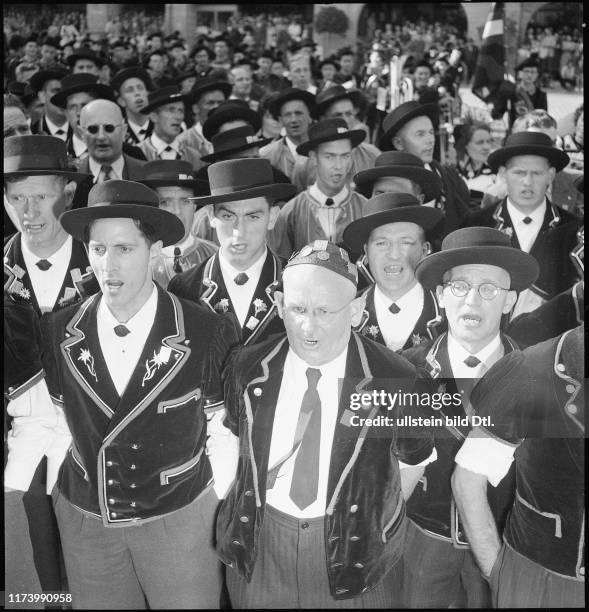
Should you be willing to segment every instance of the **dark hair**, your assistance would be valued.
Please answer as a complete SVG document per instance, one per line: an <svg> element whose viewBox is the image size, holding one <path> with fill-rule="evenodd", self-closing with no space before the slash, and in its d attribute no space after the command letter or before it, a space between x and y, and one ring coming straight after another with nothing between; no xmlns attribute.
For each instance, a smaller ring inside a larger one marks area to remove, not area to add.
<svg viewBox="0 0 589 612"><path fill-rule="evenodd" d="M484 130L491 134L491 129L490 125L484 122L474 120L455 127L454 133L455 139L455 148L458 155L459 159L465 155L466 149L474 134L478 130Z"/></svg>
<svg viewBox="0 0 589 612"><path fill-rule="evenodd" d="M131 219L140 232L143 237L146 241L149 247L160 239L157 231L151 224L136 218L131 218ZM90 231L93 224L96 220L93 220L84 228L83 239L84 244L88 244L90 239Z"/></svg>

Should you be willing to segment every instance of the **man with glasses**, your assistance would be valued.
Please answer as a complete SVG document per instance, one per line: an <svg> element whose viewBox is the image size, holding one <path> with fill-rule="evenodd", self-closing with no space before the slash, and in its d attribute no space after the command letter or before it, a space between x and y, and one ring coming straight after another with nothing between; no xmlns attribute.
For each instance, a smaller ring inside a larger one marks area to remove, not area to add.
<svg viewBox="0 0 589 612"><path fill-rule="evenodd" d="M444 310L449 330L432 341L408 350L403 353L415 366L424 368L431 378L439 380L448 392L461 392L462 404L458 406L445 406L436 414L445 418L464 417L471 414L469 398L473 388L489 368L505 354L517 349L517 345L500 331L502 317L510 312L517 299L517 293L529 287L538 275L538 264L532 256L511 246L508 236L491 228L474 227L457 230L444 238L441 251L425 258L416 266L416 277L423 286L436 291L440 307ZM469 431L469 426L446 425L445 429L437 430L435 435L438 460L426 468L425 473L408 503L408 515L411 520L404 558L404 605L409 608L490 607L489 590L475 563L452 497L450 481L456 453ZM499 531L513 497L513 478L507 478L501 488L491 494Z"/></svg>
<svg viewBox="0 0 589 612"><path fill-rule="evenodd" d="M233 608L400 608L400 561L406 531L405 502L423 472L423 466L435 458L431 438L426 432L365 427L354 417L405 414L405 409L388 411L370 400L358 414L351 409L357 390L370 393L375 389L412 391L418 373L407 361L382 346L351 332L362 313L362 298L356 298L357 271L344 250L324 239L307 244L285 267L282 290L274 295L287 332L256 345L238 349L230 360L225 379L226 425L239 452L237 475L220 509L217 524L217 550L227 567L227 584Z"/></svg>

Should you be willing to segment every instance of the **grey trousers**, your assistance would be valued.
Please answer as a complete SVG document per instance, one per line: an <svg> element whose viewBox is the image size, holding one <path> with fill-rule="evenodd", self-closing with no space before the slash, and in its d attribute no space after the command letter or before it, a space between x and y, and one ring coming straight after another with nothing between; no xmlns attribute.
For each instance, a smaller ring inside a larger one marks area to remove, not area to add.
<svg viewBox="0 0 589 612"><path fill-rule="evenodd" d="M250 584L234 570L227 567L227 585L233 609L269 608L274 609L296 609L300 608L335 609L397 608L402 606L400 594L401 578L401 562L397 563L375 588L357 597L343 600L335 600L330 593L326 564L326 556L324 544L324 517L299 520L267 505L259 542L259 548L252 579Z"/></svg>
<svg viewBox="0 0 589 612"><path fill-rule="evenodd" d="M212 545L214 517L219 500L212 487L189 505L169 515L140 525L112 528L103 526L102 521L80 512L55 487L53 492L55 509L62 541L67 576L74 609L146 609L146 600L151 609L171 609L218 608L221 588L221 566Z"/></svg>

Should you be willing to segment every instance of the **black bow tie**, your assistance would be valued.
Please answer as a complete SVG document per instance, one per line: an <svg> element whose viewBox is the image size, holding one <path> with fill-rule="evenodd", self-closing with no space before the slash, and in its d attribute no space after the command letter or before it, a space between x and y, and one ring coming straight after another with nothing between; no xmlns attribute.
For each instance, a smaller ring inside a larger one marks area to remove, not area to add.
<svg viewBox="0 0 589 612"><path fill-rule="evenodd" d="M393 302L389 307L389 311L393 314L395 314L399 313L401 309L400 308L397 304Z"/></svg>
<svg viewBox="0 0 589 612"><path fill-rule="evenodd" d="M179 247L175 247L174 250L173 271L176 273L180 273L182 272L182 268L180 263L181 251Z"/></svg>
<svg viewBox="0 0 589 612"><path fill-rule="evenodd" d="M235 283L240 286L245 284L249 279L249 278L246 273L242 272L240 272L234 279Z"/></svg>
<svg viewBox="0 0 589 612"><path fill-rule="evenodd" d="M481 360L476 357L477 356L471 355L465 359L464 362L469 368L473 368L477 366L481 363Z"/></svg>
<svg viewBox="0 0 589 612"><path fill-rule="evenodd" d="M523 223L527 225L531 223L532 221L532 219L528 216L527 216L523 218Z"/></svg>
<svg viewBox="0 0 589 612"><path fill-rule="evenodd" d="M37 260L36 264L39 269L43 271L47 271L52 265L47 259L42 259L38 261Z"/></svg>
<svg viewBox="0 0 589 612"><path fill-rule="evenodd" d="M66 134L66 132L64 130L60 129L58 129L55 133L56 136L61 136Z"/></svg>
<svg viewBox="0 0 589 612"><path fill-rule="evenodd" d="M123 337L130 333L130 331L125 325L121 324L114 327L114 331L117 336L122 337Z"/></svg>
<svg viewBox="0 0 589 612"><path fill-rule="evenodd" d="M330 207L334 205L335 202L334 201L332 198L327 198L325 201L325 206L326 206Z"/></svg>

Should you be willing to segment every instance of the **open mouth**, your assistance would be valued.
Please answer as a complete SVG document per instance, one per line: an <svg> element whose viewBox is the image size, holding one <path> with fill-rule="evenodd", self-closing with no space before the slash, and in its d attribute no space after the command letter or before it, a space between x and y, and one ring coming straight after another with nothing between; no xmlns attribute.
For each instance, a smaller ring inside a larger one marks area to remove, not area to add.
<svg viewBox="0 0 589 612"><path fill-rule="evenodd" d="M396 276L402 273L403 269L403 267L399 265L388 265L384 267L384 271L387 276Z"/></svg>
<svg viewBox="0 0 589 612"><path fill-rule="evenodd" d="M25 224L24 226L24 230L29 233L36 233L42 231L45 226L44 222L41 224Z"/></svg>
<svg viewBox="0 0 589 612"><path fill-rule="evenodd" d="M466 327L476 327L480 325L482 320L479 316L473 314L470 314L466 315L462 315L461 319L463 323Z"/></svg>
<svg viewBox="0 0 589 612"><path fill-rule="evenodd" d="M307 347L312 348L316 346L318 342L317 340L307 339L304 340L304 345Z"/></svg>

